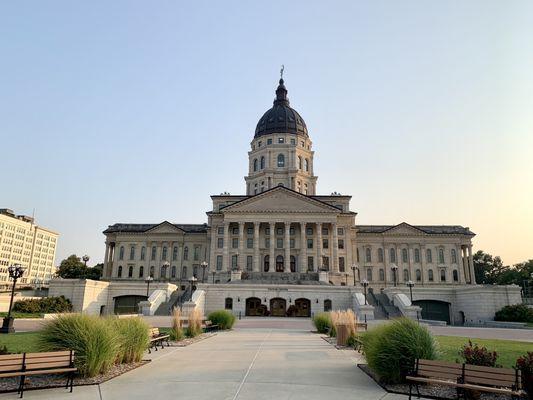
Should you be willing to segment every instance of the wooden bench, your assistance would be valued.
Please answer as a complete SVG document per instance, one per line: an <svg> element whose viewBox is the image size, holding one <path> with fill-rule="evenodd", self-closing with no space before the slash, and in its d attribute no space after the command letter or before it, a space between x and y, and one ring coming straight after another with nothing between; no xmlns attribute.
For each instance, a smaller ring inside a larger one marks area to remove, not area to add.
<svg viewBox="0 0 533 400"><path fill-rule="evenodd" d="M367 323L363 323L357 322L356 325L356 330L360 330L358 329L361 328L365 330L366 331L367 331L368 325Z"/></svg>
<svg viewBox="0 0 533 400"><path fill-rule="evenodd" d="M419 383L437 384L455 387L457 391L457 398L465 397L465 390L471 390L488 392L511 395L513 398L517 398L525 393L521 387L521 376L519 370L476 366L467 364L452 363L433 360L417 359L415 365L415 369L405 377L409 383L409 400L412 396L412 388L415 384L418 397L420 397Z"/></svg>
<svg viewBox="0 0 533 400"><path fill-rule="evenodd" d="M164 342L168 343L167 344L167 348L169 345L169 341L170 335L166 334L161 334L159 330L159 328L150 328L149 334L149 338L150 344L148 350L150 354L151 352L151 348L154 348L157 352L157 348L158 344L162 348L164 348Z"/></svg>
<svg viewBox="0 0 533 400"><path fill-rule="evenodd" d="M0 378L20 377L18 392L21 398L23 397L25 380L26 376L38 375L67 373L66 389L70 389L71 393L73 389L73 383L74 373L78 370L74 365L74 351L60 351L36 353L11 354L5 355L0 355Z"/></svg>
<svg viewBox="0 0 533 400"><path fill-rule="evenodd" d="M215 331L219 329L219 325L211 323L213 322L209 320L206 320L204 323L204 331L206 332L210 332Z"/></svg>

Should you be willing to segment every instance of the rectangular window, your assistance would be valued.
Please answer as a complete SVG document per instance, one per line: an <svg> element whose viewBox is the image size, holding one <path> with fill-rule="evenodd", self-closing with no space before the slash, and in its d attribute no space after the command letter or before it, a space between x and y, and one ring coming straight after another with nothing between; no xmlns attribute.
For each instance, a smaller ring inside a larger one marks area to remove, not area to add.
<svg viewBox="0 0 533 400"><path fill-rule="evenodd" d="M295 239L290 239L290 247L291 249L295 248Z"/></svg>
<svg viewBox="0 0 533 400"><path fill-rule="evenodd" d="M339 272L345 272L345 258L343 257L339 257L339 261L338 259L339 265Z"/></svg>
<svg viewBox="0 0 533 400"><path fill-rule="evenodd" d="M283 235L283 228L277 228L276 233L277 231L277 235Z"/></svg>
<svg viewBox="0 0 533 400"><path fill-rule="evenodd" d="M224 234L224 228L225 227L221 226L217 228L217 231L219 235L220 235Z"/></svg>
<svg viewBox="0 0 533 400"><path fill-rule="evenodd" d="M236 263L238 263L238 259L237 255L232 255L232 269L236 269L238 264Z"/></svg>
<svg viewBox="0 0 533 400"><path fill-rule="evenodd" d="M291 145L296 145L296 140L295 139L291 139Z"/></svg>
<svg viewBox="0 0 533 400"><path fill-rule="evenodd" d="M246 268L248 271L252 271L253 260L253 256L249 256L251 255L247 256L246 264Z"/></svg>
<svg viewBox="0 0 533 400"><path fill-rule="evenodd" d="M199 260L199 257L200 247L195 247L194 250L194 260L197 261Z"/></svg>
<svg viewBox="0 0 533 400"><path fill-rule="evenodd" d="M286 142L285 141L283 137L279 137L278 139L278 143L282 144L282 143Z"/></svg>
<svg viewBox="0 0 533 400"><path fill-rule="evenodd" d="M328 228L322 228L322 235L328 235L329 233L329 232Z"/></svg>
<svg viewBox="0 0 533 400"><path fill-rule="evenodd" d="M270 235L270 228L266 228L265 231L265 235Z"/></svg>
<svg viewBox="0 0 533 400"><path fill-rule="evenodd" d="M309 227L306 229L307 236L308 235L313 235L313 228Z"/></svg>
<svg viewBox="0 0 533 400"><path fill-rule="evenodd" d="M221 255L217 255L216 260L216 268L218 271L222 270L223 256Z"/></svg>
<svg viewBox="0 0 533 400"><path fill-rule="evenodd" d="M323 239L323 244L322 248L324 249L328 249L329 247L329 240L327 239Z"/></svg>
<svg viewBox="0 0 533 400"><path fill-rule="evenodd" d="M329 271L329 257L325 256L323 256L322 259L322 268L328 271Z"/></svg>
<svg viewBox="0 0 533 400"><path fill-rule="evenodd" d="M313 249L313 239L307 239L307 248L309 249Z"/></svg>
<svg viewBox="0 0 533 400"><path fill-rule="evenodd" d="M218 238L217 241L217 247L219 248L223 248L224 246L224 239L222 238Z"/></svg>
<svg viewBox="0 0 533 400"><path fill-rule="evenodd" d="M295 235L295 228L291 227L289 230L290 235Z"/></svg>
<svg viewBox="0 0 533 400"><path fill-rule="evenodd" d="M344 235L344 228L337 228L337 234L340 235Z"/></svg>
<svg viewBox="0 0 533 400"><path fill-rule="evenodd" d="M308 269L309 271L313 271L314 269L314 258L310 256L310 257L307 258L307 263Z"/></svg>
<svg viewBox="0 0 533 400"><path fill-rule="evenodd" d="M247 228L247 233L248 235L252 235L253 233L253 228L249 228L251 227Z"/></svg>
<svg viewBox="0 0 533 400"><path fill-rule="evenodd" d="M270 248L270 238L266 237L268 238L265 238L265 246L266 248Z"/></svg>
<svg viewBox="0 0 533 400"><path fill-rule="evenodd" d="M272 143L272 139L267 139L267 145L271 145Z"/></svg>
<svg viewBox="0 0 533 400"><path fill-rule="evenodd" d="M279 238L277 240L277 248L279 249L283 248L283 239Z"/></svg>
<svg viewBox="0 0 533 400"><path fill-rule="evenodd" d="M239 229L238 227L234 227L232 230L232 233L235 234L239 234Z"/></svg>
<svg viewBox="0 0 533 400"><path fill-rule="evenodd" d="M253 238L247 238L247 248L253 248Z"/></svg>
<svg viewBox="0 0 533 400"><path fill-rule="evenodd" d="M344 249L344 240L342 239L338 239L338 248L340 249Z"/></svg>
<svg viewBox="0 0 533 400"><path fill-rule="evenodd" d="M234 248L234 249L239 247L239 239L237 238L233 238L232 241L232 248Z"/></svg>

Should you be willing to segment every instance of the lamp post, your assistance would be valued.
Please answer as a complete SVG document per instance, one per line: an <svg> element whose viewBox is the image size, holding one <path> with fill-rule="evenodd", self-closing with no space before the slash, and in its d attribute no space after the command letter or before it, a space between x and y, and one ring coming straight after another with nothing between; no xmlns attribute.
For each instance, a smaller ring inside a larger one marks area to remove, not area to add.
<svg viewBox="0 0 533 400"><path fill-rule="evenodd" d="M367 288L369 284L369 282L365 279L363 279L363 281L361 283L364 289L364 293L365 305L367 305ZM367 319L366 310L364 316L365 323L367 323Z"/></svg>
<svg viewBox="0 0 533 400"><path fill-rule="evenodd" d="M149 295L149 288L150 284L153 280L153 277L149 275L149 276L145 278L145 282L147 283L147 287L146 296L148 299Z"/></svg>
<svg viewBox="0 0 533 400"><path fill-rule="evenodd" d="M19 264L14 264L8 268L9 277L13 280L13 284L11 292L10 302L7 316L3 320L3 324L0 329L0 333L11 333L15 332L13 325L14 318L11 317L11 313L13 302L15 289L17 280L22 277L26 269L27 268Z"/></svg>
<svg viewBox="0 0 533 400"><path fill-rule="evenodd" d="M82 258L83 261L85 265L86 268L87 266L87 262L89 261L90 257L88 255L84 255Z"/></svg>
<svg viewBox="0 0 533 400"><path fill-rule="evenodd" d="M205 272L208 266L208 264L205 260L201 263L201 267L203 271L202 276L202 283L205 283Z"/></svg>
<svg viewBox="0 0 533 400"><path fill-rule="evenodd" d="M397 274L398 266L396 264L392 264L391 267L391 268L393 272L394 287L398 286L397 285Z"/></svg>
<svg viewBox="0 0 533 400"><path fill-rule="evenodd" d="M357 279L360 283L360 273L359 266L357 264L353 264L351 267L351 268L353 272L353 276L354 286L356 286L356 281L355 272L357 269L357 274L358 278Z"/></svg>
<svg viewBox="0 0 533 400"><path fill-rule="evenodd" d="M413 297L412 288L414 287L415 283L411 280L410 280L405 284L409 287L410 293L411 306L413 306ZM419 323L419 313L417 309L417 320Z"/></svg>
<svg viewBox="0 0 533 400"><path fill-rule="evenodd" d="M190 302L191 300L192 302L192 296L193 292L194 284L197 280L197 278L193 276L192 276L189 281L191 286Z"/></svg>

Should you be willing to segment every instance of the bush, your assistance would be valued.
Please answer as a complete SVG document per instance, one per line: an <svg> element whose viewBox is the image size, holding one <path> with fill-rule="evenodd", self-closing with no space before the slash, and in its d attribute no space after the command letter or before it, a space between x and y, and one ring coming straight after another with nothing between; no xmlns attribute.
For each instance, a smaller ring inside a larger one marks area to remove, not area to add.
<svg viewBox="0 0 533 400"><path fill-rule="evenodd" d="M496 312L495 317L496 322L497 321L522 322L533 322L533 310L524 304L517 304L515 305L506 306Z"/></svg>
<svg viewBox="0 0 533 400"><path fill-rule="evenodd" d="M359 335L355 334L351 334L348 338L346 344L346 346L354 348L356 347L360 340Z"/></svg>
<svg viewBox="0 0 533 400"><path fill-rule="evenodd" d="M149 340L149 330L150 328L146 322L140 318L135 317L131 318L124 318L120 319L115 317L110 319L110 326L118 336L118 352L116 361L119 363L128 363L139 362L142 358L144 351L147 349Z"/></svg>
<svg viewBox="0 0 533 400"><path fill-rule="evenodd" d="M332 323L331 318L329 313L323 312L325 313L319 313L313 316L312 321L318 333L328 333L332 326Z"/></svg>
<svg viewBox="0 0 533 400"><path fill-rule="evenodd" d="M53 319L45 323L39 339L39 347L41 351L73 350L75 354L75 363L81 376L90 377L107 371L114 363L119 353L119 346L118 337L108 320L93 316L78 314L66 314Z"/></svg>
<svg viewBox="0 0 533 400"><path fill-rule="evenodd" d="M232 328L235 322L235 316L230 312L226 310L219 310L213 312L208 315L208 319L215 325L219 325L219 329L227 330Z"/></svg>
<svg viewBox="0 0 533 400"><path fill-rule="evenodd" d="M190 338L195 337L201 334L202 333L202 329L201 325L202 323L202 319L200 311L196 308L190 312L188 319L187 336L192 337Z"/></svg>
<svg viewBox="0 0 533 400"><path fill-rule="evenodd" d="M13 308L13 312L27 313L31 313L35 314L40 313L61 313L68 312L72 311L72 305L70 301L63 296L57 297L48 297L37 299L32 299L20 300L14 303Z"/></svg>
<svg viewBox="0 0 533 400"><path fill-rule="evenodd" d="M399 318L388 324L381 325L360 335L364 353L369 366L379 377L385 383L398 383L404 381L406 373L412 369L417 358L430 359L435 359L437 356L436 344L433 337L426 327L422 326L411 320L406 318Z"/></svg>
<svg viewBox="0 0 533 400"><path fill-rule="evenodd" d="M172 325L170 333L170 339L175 341L179 341L183 339L185 335L183 330L181 316L181 308L177 307L174 307L172 313Z"/></svg>
<svg viewBox="0 0 533 400"><path fill-rule="evenodd" d="M485 347L481 347L476 344L473 344L469 339L468 344L464 345L459 354L462 358L466 364L481 366L496 367L496 361L498 356L496 351L491 352Z"/></svg>
<svg viewBox="0 0 533 400"><path fill-rule="evenodd" d="M518 358L516 362L515 368L521 371L522 377L523 386L526 391L529 395L529 398L533 398L533 352L527 352L527 354Z"/></svg>

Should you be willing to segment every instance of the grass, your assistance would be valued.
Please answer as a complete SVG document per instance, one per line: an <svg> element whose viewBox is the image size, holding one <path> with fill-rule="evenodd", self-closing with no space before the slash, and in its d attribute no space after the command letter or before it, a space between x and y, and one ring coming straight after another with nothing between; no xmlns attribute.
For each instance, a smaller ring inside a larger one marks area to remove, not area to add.
<svg viewBox="0 0 533 400"><path fill-rule="evenodd" d="M17 318L42 318L42 314L40 313L26 313L16 312L12 312L11 315L12 317ZM7 316L7 312L0 312L0 318L6 317Z"/></svg>
<svg viewBox="0 0 533 400"><path fill-rule="evenodd" d="M487 349L497 351L498 355L497 364L507 368L513 367L515 365L517 358L523 355L528 351L533 351L533 343L507 340L487 339L471 339L472 342L487 347ZM460 358L459 353L460 349L468 342L469 338L465 337L445 336L435 336L436 339L439 345L439 359L447 361L454 362Z"/></svg>
<svg viewBox="0 0 533 400"><path fill-rule="evenodd" d="M0 346L2 349L5 345L9 352L13 353L34 352L39 352L39 347L38 343L40 336L40 332L15 332L17 333L5 334L0 334Z"/></svg>

